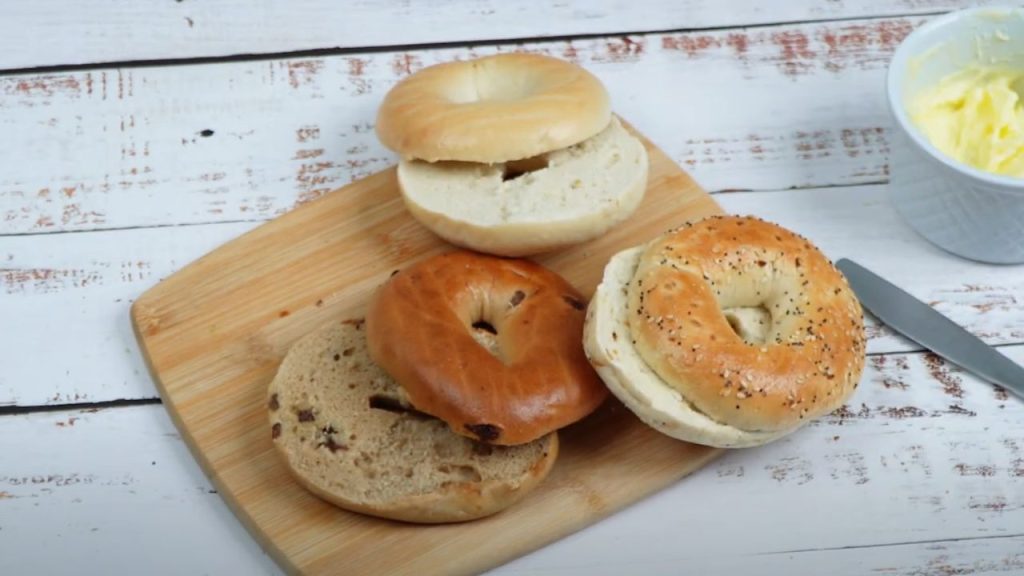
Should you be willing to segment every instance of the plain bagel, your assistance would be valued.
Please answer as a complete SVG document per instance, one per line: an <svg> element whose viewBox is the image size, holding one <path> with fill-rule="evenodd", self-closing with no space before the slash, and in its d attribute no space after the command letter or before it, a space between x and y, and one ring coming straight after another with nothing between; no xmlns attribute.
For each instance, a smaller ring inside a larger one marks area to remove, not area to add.
<svg viewBox="0 0 1024 576"><path fill-rule="evenodd" d="M586 304L578 292L560 276L530 261L502 259L459 250L424 260L392 276L375 294L367 316L367 335L371 357L401 385L410 403L419 410L447 422L454 432L491 444L516 445L534 440L587 416L605 400L608 392L586 359L581 343Z"/></svg>
<svg viewBox="0 0 1024 576"><path fill-rule="evenodd" d="M431 163L415 160L402 161L398 168L398 180L405 206L416 219L439 236L456 245L486 253L513 257L540 253L575 244L599 236L631 216L643 198L647 181L648 159L644 145L613 118L608 127L595 136L577 144L535 158L532 162L485 164L445 162Z"/></svg>
<svg viewBox="0 0 1024 576"><path fill-rule="evenodd" d="M407 77L388 92L378 111L376 129L378 137L383 144L406 159L414 158L431 162L442 160L491 163L522 159L573 145L595 135L607 126L611 117L610 98L602 83L582 67L560 59L535 54L512 53L430 66Z"/></svg>
<svg viewBox="0 0 1024 576"><path fill-rule="evenodd" d="M624 251L612 259L589 307L585 331L585 346L589 359L612 391L647 423L675 438L724 448L764 444L840 407L855 389L863 369L865 344L861 307L840 272L811 243L783 228L751 217L712 217L673 231L642 247Z"/></svg>

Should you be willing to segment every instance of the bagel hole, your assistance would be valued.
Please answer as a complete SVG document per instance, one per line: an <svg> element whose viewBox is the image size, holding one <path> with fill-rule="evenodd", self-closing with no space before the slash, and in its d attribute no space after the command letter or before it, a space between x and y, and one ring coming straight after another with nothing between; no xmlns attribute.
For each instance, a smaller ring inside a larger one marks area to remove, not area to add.
<svg viewBox="0 0 1024 576"><path fill-rule="evenodd" d="M479 320L472 323L470 332L475 341L482 347L494 356L501 359L500 349L497 338L497 330L491 323L484 320Z"/></svg>
<svg viewBox="0 0 1024 576"><path fill-rule="evenodd" d="M549 164L548 159L545 155L538 156L506 162L503 169L502 180L509 181L520 177L526 174L541 170L547 168Z"/></svg>
<svg viewBox="0 0 1024 576"><path fill-rule="evenodd" d="M748 344L755 345L762 345L767 342L769 333L772 327L773 320L770 311L761 305L753 307L736 307L723 310L723 314L735 334Z"/></svg>
<svg viewBox="0 0 1024 576"><path fill-rule="evenodd" d="M497 331L493 325L488 322L483 320L480 320L473 323L472 326L474 330L487 332L492 335L497 335Z"/></svg>

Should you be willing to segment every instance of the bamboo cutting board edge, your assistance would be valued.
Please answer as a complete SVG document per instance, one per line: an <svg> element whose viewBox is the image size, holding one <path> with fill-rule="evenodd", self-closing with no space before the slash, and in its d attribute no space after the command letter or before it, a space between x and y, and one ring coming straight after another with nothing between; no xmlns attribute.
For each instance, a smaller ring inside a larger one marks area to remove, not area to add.
<svg viewBox="0 0 1024 576"><path fill-rule="evenodd" d="M246 509L233 497L230 489L222 480L216 469L196 442L189 427L185 424L178 411L170 408L173 402L151 360L150 354L136 317L136 303L131 305L131 313L133 333L140 346L141 353L148 372L155 383L159 394L169 416L203 473L210 481L234 516L239 519L248 533L254 538L261 549L289 574L301 574L299 567L294 564L291 558L264 533Z"/></svg>
<svg viewBox="0 0 1024 576"><path fill-rule="evenodd" d="M191 270L229 248L241 246L256 239L279 221L301 211L313 211L326 198L321 198L258 227L228 242L185 267L142 295L131 307L132 325L148 369L171 417L193 455L230 508L265 551L290 573L303 573L303 566L309 567L309 563L300 563L274 540L253 516L251 506L239 501L232 486L222 476L220 469L210 458L183 415L175 391L170 389L153 356L151 333L147 335L148 300L159 297L167 297L165 288L187 277ZM554 537L535 535L505 549L495 557L452 567L466 573L490 569L581 529L600 520L641 499L645 498L698 469L723 452L701 447L695 450L696 455L687 455L687 466L676 468L675 478L658 485L648 485L618 504L598 510L591 510L586 516L564 524ZM645 139L651 158L651 178L647 197L651 197L651 188L670 185L675 177L684 177L682 195L689 193L695 196L688 203L698 202L698 208L685 208L694 212L679 221L721 212L713 200L659 150ZM332 195L341 194L394 169L390 168L330 193ZM504 518L513 514L514 508L481 522ZM635 221L632 226L646 234L645 227ZM523 507L531 500L528 496L518 507ZM322 322L326 322L329 315L325 313ZM458 525L472 527L475 523Z"/></svg>
<svg viewBox="0 0 1024 576"><path fill-rule="evenodd" d="M204 453L198 446L190 431L176 410L168 408L166 411L198 465L233 515L241 522L245 529L256 541L260 548L274 560L287 574L297 574L301 573L284 551L274 544L249 515L248 511L233 497L229 497L230 491ZM140 343L141 352L148 372L155 383L162 402L166 407L170 405L171 400L159 377L159 373L153 367L148 350L142 343L143 338L132 312L133 320L132 324L135 337Z"/></svg>

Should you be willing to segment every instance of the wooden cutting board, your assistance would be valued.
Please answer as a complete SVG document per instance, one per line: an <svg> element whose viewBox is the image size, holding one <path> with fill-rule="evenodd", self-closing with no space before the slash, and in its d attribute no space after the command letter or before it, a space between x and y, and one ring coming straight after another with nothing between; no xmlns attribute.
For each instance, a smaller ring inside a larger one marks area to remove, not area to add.
<svg viewBox="0 0 1024 576"><path fill-rule="evenodd" d="M272 446L264 393L289 345L329 320L362 315L370 292L396 269L451 248L415 222L402 206L393 167L351 184L300 207L220 247L147 291L132 307L132 320L141 348L169 412L198 461L228 504L264 547L288 572L310 574L458 575L482 572L557 540L675 482L710 461L721 451L675 441L646 427L613 398L596 413L561 433L562 449L552 473L538 489L512 508L489 518L464 524L424 526L387 521L343 511L314 497L294 481ZM712 198L656 147L645 140L650 156L649 184L643 204L629 220L595 241L538 258L540 262L559 272L589 297L599 281L606 261L617 251L645 241L685 221L722 212Z"/></svg>

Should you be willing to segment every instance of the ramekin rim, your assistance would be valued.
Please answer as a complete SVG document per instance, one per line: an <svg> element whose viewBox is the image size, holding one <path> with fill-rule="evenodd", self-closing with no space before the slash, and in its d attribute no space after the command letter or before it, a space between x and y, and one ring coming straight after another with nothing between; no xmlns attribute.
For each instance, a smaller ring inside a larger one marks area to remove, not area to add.
<svg viewBox="0 0 1024 576"><path fill-rule="evenodd" d="M909 59L915 54L910 54L911 39L925 35L980 13L1016 12L1024 18L1024 7L1016 6L978 6L949 12L930 21L910 32L898 45L889 62L886 79L887 99L891 115L895 118L897 127L919 148L924 150L930 157L952 170L966 177L981 181L987 184L1010 188L1024 193L1024 177L1019 177L996 174L976 168L951 157L934 146L909 117L903 105L900 83L908 65Z"/></svg>

